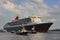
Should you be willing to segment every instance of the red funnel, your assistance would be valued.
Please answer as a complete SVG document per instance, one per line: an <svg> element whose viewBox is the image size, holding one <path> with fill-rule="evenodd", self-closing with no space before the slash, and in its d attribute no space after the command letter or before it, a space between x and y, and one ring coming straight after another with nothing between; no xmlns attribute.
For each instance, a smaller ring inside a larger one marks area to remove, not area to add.
<svg viewBox="0 0 60 40"><path fill-rule="evenodd" d="M16 16L15 21L19 20L19 18L20 17Z"/></svg>

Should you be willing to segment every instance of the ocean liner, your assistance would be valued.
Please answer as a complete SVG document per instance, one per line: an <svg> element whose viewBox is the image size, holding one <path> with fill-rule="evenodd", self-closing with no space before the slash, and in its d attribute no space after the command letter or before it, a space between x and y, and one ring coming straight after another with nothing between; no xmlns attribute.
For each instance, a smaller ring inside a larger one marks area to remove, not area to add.
<svg viewBox="0 0 60 40"><path fill-rule="evenodd" d="M51 22L45 22L47 23L41 22L41 17L36 16L32 16L21 19L20 20L18 16L16 16L16 17L13 21L9 22L4 25L4 30L8 31L9 32L15 31L16 32L19 30L21 30L23 26L24 26L24 27L27 31L31 31L33 27L34 29L35 27L35 31L40 32L48 32L48 31L50 27L53 23Z"/></svg>

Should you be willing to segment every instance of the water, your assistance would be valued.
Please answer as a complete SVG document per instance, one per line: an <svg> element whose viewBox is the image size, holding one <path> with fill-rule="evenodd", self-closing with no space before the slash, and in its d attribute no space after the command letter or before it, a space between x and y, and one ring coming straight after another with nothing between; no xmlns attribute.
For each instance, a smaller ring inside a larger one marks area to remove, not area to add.
<svg viewBox="0 0 60 40"><path fill-rule="evenodd" d="M13 33L1 33L0 31L0 40L60 40L60 31L51 31L47 33L41 33L33 34L29 34L26 36L21 35L17 35Z"/></svg>

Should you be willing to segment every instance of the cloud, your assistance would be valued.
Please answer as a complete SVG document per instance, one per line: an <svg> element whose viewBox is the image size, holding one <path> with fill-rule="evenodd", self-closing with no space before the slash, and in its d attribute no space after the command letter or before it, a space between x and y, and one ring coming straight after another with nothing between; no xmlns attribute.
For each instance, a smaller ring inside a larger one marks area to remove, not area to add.
<svg viewBox="0 0 60 40"><path fill-rule="evenodd" d="M37 3L43 3L43 0L29 0L29 1Z"/></svg>
<svg viewBox="0 0 60 40"><path fill-rule="evenodd" d="M24 3L22 4L18 4L16 1L18 0L5 0L5 3L6 4L2 4L5 9L13 12L16 14L19 14L25 16L29 15L27 16L36 15L43 17L44 18L49 17L47 18L48 20L50 16L51 18L49 19L54 20L55 20L56 17L57 19L56 14L58 16L60 12L59 9L60 11L60 6L56 5L54 5L51 7L46 4L45 4L44 0L28 0ZM4 2L3 0L0 2Z"/></svg>
<svg viewBox="0 0 60 40"><path fill-rule="evenodd" d="M5 17L6 15L2 13L0 13L0 17Z"/></svg>
<svg viewBox="0 0 60 40"><path fill-rule="evenodd" d="M15 7L13 3L7 2L8 3L3 5L6 9L13 10Z"/></svg>
<svg viewBox="0 0 60 40"><path fill-rule="evenodd" d="M60 14L60 5L54 5L49 9L49 13L52 14L50 15L56 18L58 18L58 17Z"/></svg>
<svg viewBox="0 0 60 40"><path fill-rule="evenodd" d="M37 14L37 15L44 16L44 15L49 15L47 9L48 6L43 2L43 0L28 0L29 1L23 4L16 5L14 4L15 2L13 3L12 0L11 1L8 0L8 1L6 0L6 3L5 4L3 4L3 6L5 9L9 10L17 14L22 14L23 12L24 14L32 15L32 14L35 14L35 15ZM14 1L14 0L13 0ZM16 1L16 0L15 1ZM3 2L3 1L2 1ZM37 13L38 13L38 14Z"/></svg>
<svg viewBox="0 0 60 40"><path fill-rule="evenodd" d="M15 12L15 13L28 13L28 14L30 13L30 14L33 13L36 14L36 11L38 14L43 15L47 14L47 9L46 6L48 6L45 4L43 3L43 0L31 0L27 2L25 4L15 5L15 4L8 0L8 1L7 0L5 4L3 4L3 6L5 9ZM30 13L30 12L32 12ZM39 3L38 3L39 2Z"/></svg>
<svg viewBox="0 0 60 40"><path fill-rule="evenodd" d="M40 2L40 0L39 1L35 0L30 0L30 1L24 4L24 7L26 11L24 13L27 11L28 13L38 15L43 16L47 14L48 15L49 15L47 9L48 9L48 5L44 4L44 2ZM42 1L43 1L44 0L42 0ZM39 3L38 4L38 2L39 2Z"/></svg>
<svg viewBox="0 0 60 40"><path fill-rule="evenodd" d="M20 11L17 9L15 8L17 8L14 4L14 3L7 1L4 5L3 3L3 7L7 10L14 12L16 14Z"/></svg>

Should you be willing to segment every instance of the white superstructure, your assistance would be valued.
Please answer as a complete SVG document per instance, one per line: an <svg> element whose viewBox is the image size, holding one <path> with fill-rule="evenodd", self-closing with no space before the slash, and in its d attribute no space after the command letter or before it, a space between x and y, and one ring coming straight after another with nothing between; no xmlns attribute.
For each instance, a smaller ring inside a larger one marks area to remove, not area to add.
<svg viewBox="0 0 60 40"><path fill-rule="evenodd" d="M38 23L36 24L41 23L41 18L37 16L34 16L30 17L32 22L34 23Z"/></svg>

